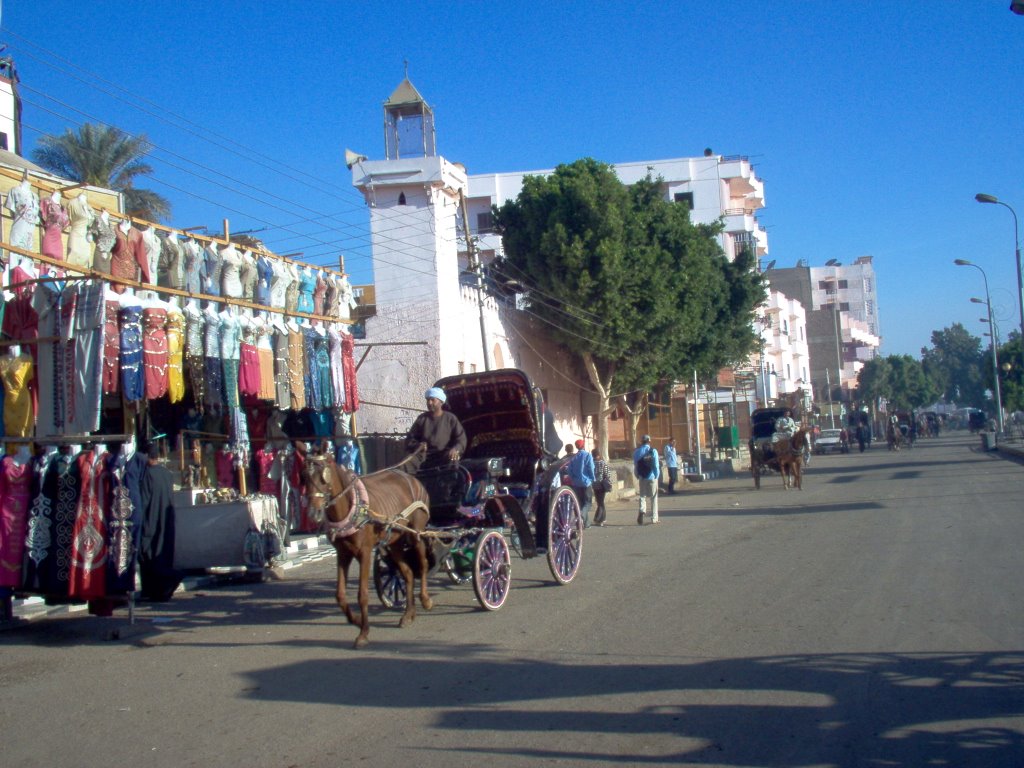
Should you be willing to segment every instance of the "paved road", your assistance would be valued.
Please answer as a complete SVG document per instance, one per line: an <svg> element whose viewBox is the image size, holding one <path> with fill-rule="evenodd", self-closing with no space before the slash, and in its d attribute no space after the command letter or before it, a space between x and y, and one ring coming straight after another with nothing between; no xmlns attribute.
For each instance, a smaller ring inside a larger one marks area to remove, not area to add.
<svg viewBox="0 0 1024 768"><path fill-rule="evenodd" d="M513 561L515 589L501 612L477 611L471 588L432 584L438 608L399 631L397 615L375 609L369 649L352 651L355 630L343 624L332 600L330 560L290 570L286 581L220 588L141 608L134 628L121 618L50 617L0 635L4 766L78 766L89 764L168 766L392 766L659 765L742 766L1019 766L1024 755L1024 555L1024 465L976 450L977 438L951 434L895 455L877 447L863 455L815 457L802 492L785 492L774 476L756 493L748 477L703 483L663 500L663 524L638 528L632 506L617 505L608 528L587 531L584 568L574 585L554 587L542 562Z"/></svg>

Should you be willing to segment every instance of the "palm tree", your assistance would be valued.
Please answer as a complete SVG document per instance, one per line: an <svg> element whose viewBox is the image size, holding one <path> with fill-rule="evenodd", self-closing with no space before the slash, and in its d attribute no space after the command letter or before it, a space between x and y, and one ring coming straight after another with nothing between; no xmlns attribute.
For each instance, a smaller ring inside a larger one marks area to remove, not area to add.
<svg viewBox="0 0 1024 768"><path fill-rule="evenodd" d="M77 134L68 129L61 135L43 135L32 154L32 159L41 166L61 177L78 182L120 191L124 194L126 211L129 215L153 221L165 220L170 216L171 204L167 199L152 190L137 188L133 185L137 178L152 173L153 168L142 160L152 148L145 135L132 136L113 126L86 123L82 125Z"/></svg>

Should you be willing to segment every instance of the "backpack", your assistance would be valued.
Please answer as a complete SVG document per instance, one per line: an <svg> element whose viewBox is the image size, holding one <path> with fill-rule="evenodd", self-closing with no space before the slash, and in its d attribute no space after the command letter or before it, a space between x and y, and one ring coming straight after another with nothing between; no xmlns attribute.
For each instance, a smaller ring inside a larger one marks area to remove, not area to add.
<svg viewBox="0 0 1024 768"><path fill-rule="evenodd" d="M648 478L654 473L654 465L653 450L645 453L636 460L635 465L635 472L638 477L644 479Z"/></svg>

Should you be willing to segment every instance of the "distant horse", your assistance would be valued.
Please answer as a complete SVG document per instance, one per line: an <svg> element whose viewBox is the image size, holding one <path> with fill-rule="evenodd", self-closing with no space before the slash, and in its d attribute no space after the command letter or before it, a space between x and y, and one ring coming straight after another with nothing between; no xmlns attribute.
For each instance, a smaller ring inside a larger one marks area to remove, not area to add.
<svg viewBox="0 0 1024 768"><path fill-rule="evenodd" d="M804 460L804 455L810 444L810 427L802 427L796 431L789 440L783 440L773 444L776 454L776 458L783 481L784 488L788 490L795 485L796 489L802 490L802 468Z"/></svg>
<svg viewBox="0 0 1024 768"><path fill-rule="evenodd" d="M362 477L336 464L331 456L308 454L299 450L305 460L303 474L308 486L311 510L323 513L327 535L337 552L337 575L336 600L349 623L361 627L353 647L360 648L368 643L369 620L368 616L369 582L375 548L381 547L403 577L409 598L399 626L404 628L415 619L414 580L417 575L420 580L420 600L424 610L432 610L433 604L427 590L428 558L424 541L418 534L425 530L429 517L429 497L424 487L414 476L397 469L387 469ZM346 598L347 569L354 558L359 562L358 602L361 614L357 620Z"/></svg>
<svg viewBox="0 0 1024 768"><path fill-rule="evenodd" d="M889 422L887 429L887 443L890 451L899 451L903 445L905 438L903 431L897 423L893 422Z"/></svg>

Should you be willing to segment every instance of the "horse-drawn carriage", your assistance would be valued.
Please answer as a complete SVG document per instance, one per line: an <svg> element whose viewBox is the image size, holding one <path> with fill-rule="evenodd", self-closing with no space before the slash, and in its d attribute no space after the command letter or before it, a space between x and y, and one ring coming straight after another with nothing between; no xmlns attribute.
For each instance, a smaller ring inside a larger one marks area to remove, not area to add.
<svg viewBox="0 0 1024 768"><path fill-rule="evenodd" d="M911 413L901 410L895 410L890 416L886 428L887 444L890 451L898 451L904 447L912 448L915 435L914 417Z"/></svg>
<svg viewBox="0 0 1024 768"><path fill-rule="evenodd" d="M569 487L552 487L566 458L555 458L561 441L552 439L550 451L545 448L545 437L554 432L546 422L543 399L524 372L514 369L451 376L435 383L447 393L446 407L459 417L467 436L467 450L458 463L420 471L417 476L430 495L430 521L425 535L432 546L433 568L443 570L454 584L471 580L480 606L495 611L503 605L509 593L512 549L524 560L544 554L556 584L571 583L580 565L583 523L577 498ZM405 605L404 581L381 551L375 559L374 579L379 599L388 607Z"/></svg>
<svg viewBox="0 0 1024 768"><path fill-rule="evenodd" d="M751 415L751 437L748 444L752 474L755 484L755 489L760 489L761 475L768 471L777 471L782 475L784 487L790 488L791 479L796 488L801 488L802 481L801 476L803 455L809 448L808 428L802 428L789 440L780 445L773 443L776 420L784 415L788 407L756 409Z"/></svg>

